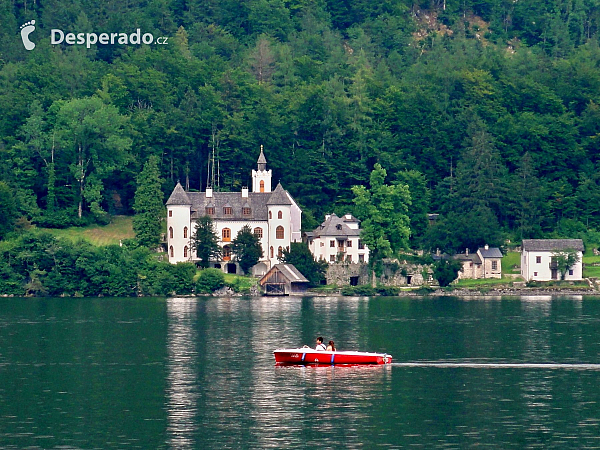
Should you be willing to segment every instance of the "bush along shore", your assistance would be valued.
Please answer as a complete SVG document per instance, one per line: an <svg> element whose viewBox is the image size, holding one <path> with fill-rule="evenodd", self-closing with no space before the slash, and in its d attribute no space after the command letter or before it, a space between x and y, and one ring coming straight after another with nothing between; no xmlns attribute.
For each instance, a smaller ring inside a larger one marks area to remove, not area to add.
<svg viewBox="0 0 600 450"><path fill-rule="evenodd" d="M259 294L252 286L256 284L256 280L238 276L226 280L224 274L214 269L198 272L194 263L169 264L163 255L135 245L112 245L99 247L82 240L77 241L56 237L44 231L32 231L12 240L0 242L0 296L11 296L96 297L101 296L128 297L209 294L217 290L221 292Z"/></svg>

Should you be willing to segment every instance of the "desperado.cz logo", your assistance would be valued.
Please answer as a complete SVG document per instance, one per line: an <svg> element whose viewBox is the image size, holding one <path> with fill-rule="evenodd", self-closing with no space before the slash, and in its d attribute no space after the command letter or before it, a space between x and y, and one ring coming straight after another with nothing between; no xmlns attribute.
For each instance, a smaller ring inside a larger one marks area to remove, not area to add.
<svg viewBox="0 0 600 450"><path fill-rule="evenodd" d="M68 45L84 45L89 49L93 45L113 45L117 44L126 45L150 45L154 43L165 46L168 42L168 37L161 36L155 39L153 33L146 33L142 34L139 28L134 32L129 34L125 33L76 33L70 32L66 33L62 30L58 29L52 29L50 39L51 45L58 45L64 43ZM29 36L35 29L35 20L31 20L21 26L21 36L25 50L33 50L36 44L30 40Z"/></svg>

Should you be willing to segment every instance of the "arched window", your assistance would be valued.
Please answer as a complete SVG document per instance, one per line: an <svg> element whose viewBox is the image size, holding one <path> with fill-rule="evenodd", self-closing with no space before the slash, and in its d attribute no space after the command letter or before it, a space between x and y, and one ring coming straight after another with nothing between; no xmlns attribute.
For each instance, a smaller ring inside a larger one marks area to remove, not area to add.
<svg viewBox="0 0 600 450"><path fill-rule="evenodd" d="M284 239L284 229L281 225L276 228L276 239Z"/></svg>
<svg viewBox="0 0 600 450"><path fill-rule="evenodd" d="M231 259L231 248L227 245L223 247L223 253L222 251L223 259L223 260L228 261Z"/></svg>
<svg viewBox="0 0 600 450"><path fill-rule="evenodd" d="M262 228L258 227L256 228L254 228L253 234L259 239L263 237L263 232Z"/></svg>
<svg viewBox="0 0 600 450"><path fill-rule="evenodd" d="M188 232L188 227L184 227L183 233L183 237L185 238L189 237L187 236Z"/></svg>
<svg viewBox="0 0 600 450"><path fill-rule="evenodd" d="M188 247L186 246L184 246L183 254L184 258L187 258L188 256Z"/></svg>
<svg viewBox="0 0 600 450"><path fill-rule="evenodd" d="M263 193L264 193L265 189L265 184L263 180L261 180L259 185L260 187L260 192Z"/></svg>
<svg viewBox="0 0 600 450"><path fill-rule="evenodd" d="M282 211L278 211L278 219L282 219Z"/></svg>
<svg viewBox="0 0 600 450"><path fill-rule="evenodd" d="M173 246L170 246L170 257L174 257L174 251Z"/></svg>
<svg viewBox="0 0 600 450"><path fill-rule="evenodd" d="M230 242L231 240L231 230L228 228L224 228L222 231L222 240L226 242Z"/></svg>
<svg viewBox="0 0 600 450"><path fill-rule="evenodd" d="M169 235L170 239L173 239L173 228L171 227L169 227Z"/></svg>
<svg viewBox="0 0 600 450"><path fill-rule="evenodd" d="M269 211L269 219L272 219L272 213L273 212Z"/></svg>
<svg viewBox="0 0 600 450"><path fill-rule="evenodd" d="M279 246L278 249L278 254L277 252L278 258L282 258L283 254L283 250L281 246Z"/></svg>
<svg viewBox="0 0 600 450"><path fill-rule="evenodd" d="M270 248L270 257L273 258L274 256L274 249L272 245Z"/></svg>

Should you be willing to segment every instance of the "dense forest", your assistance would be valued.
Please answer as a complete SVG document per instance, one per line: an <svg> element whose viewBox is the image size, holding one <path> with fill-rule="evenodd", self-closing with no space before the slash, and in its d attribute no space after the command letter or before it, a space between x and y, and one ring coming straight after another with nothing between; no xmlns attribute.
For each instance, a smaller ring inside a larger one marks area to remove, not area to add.
<svg viewBox="0 0 600 450"><path fill-rule="evenodd" d="M0 0L0 237L33 224L56 227L107 221L111 214L132 214L137 175L151 155L158 156L165 199L179 179L188 189L204 189L208 183L221 190L237 190L250 183L250 170L255 167L260 145L264 145L269 167L304 209L304 228L314 228L326 212L353 211L352 186L366 185L376 162L387 170L386 183L406 183L411 190L411 245L448 250L531 237L571 236L600 226L600 49L598 43L600 4L599 0L378 0L244 0L129 0L125 2L89 0ZM131 33L137 29L168 38L168 45L50 45L50 29L68 32ZM22 45L18 26L35 19L35 50L27 51ZM427 226L426 213L440 213L435 226ZM214 154L214 177L208 163Z"/></svg>

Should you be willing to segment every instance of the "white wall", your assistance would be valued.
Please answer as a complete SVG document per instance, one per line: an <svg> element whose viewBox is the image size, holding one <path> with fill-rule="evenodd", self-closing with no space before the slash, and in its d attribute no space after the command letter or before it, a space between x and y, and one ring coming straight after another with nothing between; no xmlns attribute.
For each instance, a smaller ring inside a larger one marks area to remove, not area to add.
<svg viewBox="0 0 600 450"><path fill-rule="evenodd" d="M191 245L190 244L190 238L195 230L190 223L190 206L186 205L169 205L167 208L167 250L169 257L169 262L174 263L190 260ZM184 247L188 245L188 257L184 259ZM188 229L188 237L184 239L183 234L186 225ZM173 238L170 238L169 228L173 227ZM173 248L173 257L170 256L170 251L171 245ZM170 212L172 213L170 218Z"/></svg>
<svg viewBox="0 0 600 450"><path fill-rule="evenodd" d="M545 251L523 251L521 257L521 274L526 281L532 280L543 281L550 281L552 273L551 272L550 265L553 252ZM565 280L582 280L582 252L577 252L579 260L571 269L573 271L573 275L569 275L568 270L565 276ZM538 255L541 259L541 262L537 262ZM559 281L561 276L559 272L557 278Z"/></svg>

